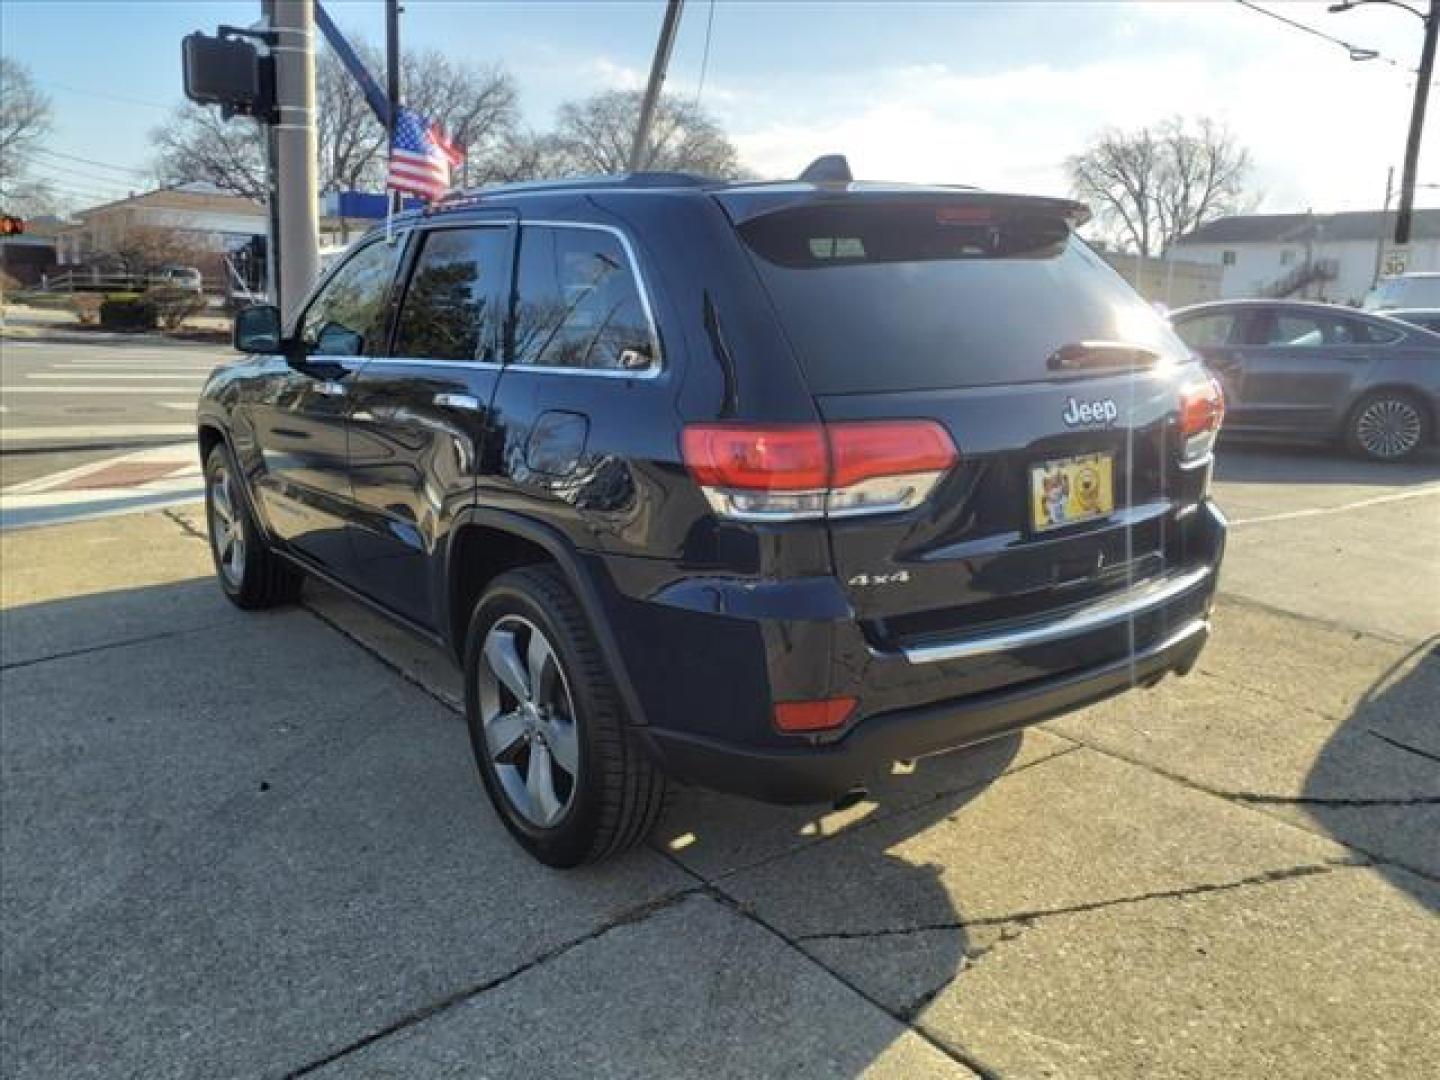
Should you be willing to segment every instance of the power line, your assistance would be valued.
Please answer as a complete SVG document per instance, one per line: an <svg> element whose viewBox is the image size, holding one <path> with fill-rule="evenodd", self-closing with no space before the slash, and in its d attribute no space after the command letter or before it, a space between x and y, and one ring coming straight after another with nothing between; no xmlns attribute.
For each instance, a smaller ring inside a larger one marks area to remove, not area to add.
<svg viewBox="0 0 1440 1080"><path fill-rule="evenodd" d="M104 185L124 185L136 182L134 178L119 178L81 169L63 163L41 160L35 164L47 171L52 171L61 175L62 180L74 177L86 181L94 182Z"/></svg>
<svg viewBox="0 0 1440 1080"><path fill-rule="evenodd" d="M52 157L135 175L145 176L149 175L147 170L135 167L128 167L55 151L42 147L36 147L33 151Z"/></svg>
<svg viewBox="0 0 1440 1080"><path fill-rule="evenodd" d="M36 79L35 81L62 91L135 105L154 108L169 112L174 108L173 104L166 104L128 96L74 86L66 83L45 79Z"/></svg>
<svg viewBox="0 0 1440 1080"><path fill-rule="evenodd" d="M705 83L711 46L713 24L716 6L716 0L710 0L707 17L701 66L693 106L698 108Z"/></svg>
<svg viewBox="0 0 1440 1080"><path fill-rule="evenodd" d="M1403 66L1375 50L1358 46L1254 3L1249 0L1234 0L1241 6L1270 18L1307 34L1344 48L1350 55L1352 59L1378 59L1391 66L1399 68Z"/></svg>

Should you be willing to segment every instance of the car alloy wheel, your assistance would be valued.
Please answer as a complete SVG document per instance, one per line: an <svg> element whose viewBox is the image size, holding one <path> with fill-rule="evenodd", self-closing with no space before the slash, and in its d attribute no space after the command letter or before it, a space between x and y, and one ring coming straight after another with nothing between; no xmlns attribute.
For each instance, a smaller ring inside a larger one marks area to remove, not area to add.
<svg viewBox="0 0 1440 1080"><path fill-rule="evenodd" d="M213 469L208 494L208 520L210 536L217 564L228 585L238 590L244 582L246 550L243 524L231 481L230 469L222 465Z"/></svg>
<svg viewBox="0 0 1440 1080"><path fill-rule="evenodd" d="M1422 416L1414 405L1400 398L1383 397L1366 404L1356 419L1355 434L1357 442L1366 453L1377 458L1401 458L1414 450L1419 442L1423 428Z"/></svg>
<svg viewBox="0 0 1440 1080"><path fill-rule="evenodd" d="M495 622L486 635L478 669L479 699L486 749L506 798L525 821L538 828L553 828L565 815L575 800L579 770L579 740L574 702L553 645L535 624L518 615L507 614Z"/></svg>

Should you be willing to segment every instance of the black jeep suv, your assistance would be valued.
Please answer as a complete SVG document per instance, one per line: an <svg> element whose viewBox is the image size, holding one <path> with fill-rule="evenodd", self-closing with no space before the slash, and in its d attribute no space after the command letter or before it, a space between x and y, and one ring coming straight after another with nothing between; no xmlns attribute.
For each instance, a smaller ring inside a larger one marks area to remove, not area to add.
<svg viewBox="0 0 1440 1080"><path fill-rule="evenodd" d="M1071 232L1086 210L1065 200L841 181L727 185L670 173L502 188L456 197L359 241L283 327L274 307L249 308L236 319L235 346L253 356L219 367L203 390L198 422L215 564L225 593L246 609L294 599L304 573L326 580L448 648L464 663L469 729L481 777L508 829L540 860L564 867L631 846L657 819L667 777L776 802L829 801L860 787L873 767L976 743L1192 666L1204 642L1226 526L1208 495L1220 389L1158 316Z"/></svg>

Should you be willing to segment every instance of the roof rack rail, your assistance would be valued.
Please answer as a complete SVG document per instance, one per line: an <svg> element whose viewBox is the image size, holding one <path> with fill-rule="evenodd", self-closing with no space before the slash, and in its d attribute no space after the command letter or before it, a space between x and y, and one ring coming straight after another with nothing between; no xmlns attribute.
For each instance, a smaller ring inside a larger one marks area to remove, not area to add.
<svg viewBox="0 0 1440 1080"><path fill-rule="evenodd" d="M561 191L594 188L628 188L699 187L715 183L715 179L685 172L656 170L619 174L600 174L587 176L520 181L456 190L442 197L436 207L453 207L458 204L469 204L488 197L519 192Z"/></svg>

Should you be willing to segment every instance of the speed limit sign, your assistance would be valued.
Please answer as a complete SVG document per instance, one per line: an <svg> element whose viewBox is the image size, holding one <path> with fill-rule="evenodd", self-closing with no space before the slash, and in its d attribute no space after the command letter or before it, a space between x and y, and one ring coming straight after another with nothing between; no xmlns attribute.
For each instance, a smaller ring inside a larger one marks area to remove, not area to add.
<svg viewBox="0 0 1440 1080"><path fill-rule="evenodd" d="M1410 252L1408 246L1404 247L1392 247L1385 250L1382 260L1381 272L1383 276L1394 276L1403 274L1407 272Z"/></svg>

